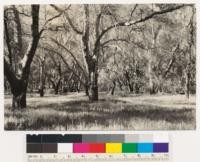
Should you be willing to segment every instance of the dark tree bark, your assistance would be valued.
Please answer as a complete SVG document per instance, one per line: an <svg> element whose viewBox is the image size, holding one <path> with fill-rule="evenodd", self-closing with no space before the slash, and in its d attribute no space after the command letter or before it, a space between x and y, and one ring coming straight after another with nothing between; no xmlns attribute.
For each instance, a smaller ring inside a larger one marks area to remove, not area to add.
<svg viewBox="0 0 200 162"><path fill-rule="evenodd" d="M89 87L89 99L92 101L97 101L98 99L98 73L94 70L92 71L90 71L89 74L89 80L90 78Z"/></svg>
<svg viewBox="0 0 200 162"><path fill-rule="evenodd" d="M86 83L85 88L85 95L88 96L89 96L89 87Z"/></svg>
<svg viewBox="0 0 200 162"><path fill-rule="evenodd" d="M134 93L133 92L134 88L133 90L133 85L131 84L129 84L129 89L130 93Z"/></svg>
<svg viewBox="0 0 200 162"><path fill-rule="evenodd" d="M29 76L31 63L35 54L39 40L40 36L39 27L39 5L33 5L31 6L32 12L32 24L31 26L32 40L27 51L24 56L22 60L20 76L16 76L14 72L13 71L12 66L8 63L7 62L5 58L4 59L4 74L6 77L10 85L12 94L13 94L13 100L12 105L13 109L19 108L18 109L26 108L26 95L28 83Z"/></svg>
<svg viewBox="0 0 200 162"><path fill-rule="evenodd" d="M21 81L19 81L17 85L18 85L18 88L14 88L12 92L13 94L13 98L12 107L15 108L25 108L26 106L26 95L27 87L27 83L25 84Z"/></svg>
<svg viewBox="0 0 200 162"><path fill-rule="evenodd" d="M44 87L39 87L39 91L40 97L43 97L44 95Z"/></svg>
<svg viewBox="0 0 200 162"><path fill-rule="evenodd" d="M114 95L115 90L116 86L116 81L113 81L112 83L111 90L110 94L113 95Z"/></svg>
<svg viewBox="0 0 200 162"><path fill-rule="evenodd" d="M4 61L4 73L6 76L11 88L11 93L13 94L12 107L14 109L18 108L21 109L26 107L26 93L28 82L27 78L26 80L18 79L15 75L10 66L6 61L5 59Z"/></svg>

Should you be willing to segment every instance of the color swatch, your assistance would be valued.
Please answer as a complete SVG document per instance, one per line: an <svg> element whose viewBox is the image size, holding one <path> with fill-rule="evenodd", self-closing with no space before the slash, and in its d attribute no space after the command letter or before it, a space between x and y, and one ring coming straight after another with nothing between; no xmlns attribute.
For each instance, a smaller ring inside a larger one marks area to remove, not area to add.
<svg viewBox="0 0 200 162"><path fill-rule="evenodd" d="M169 153L169 143L165 140L157 142L154 140L153 135L148 134L140 135L128 134L130 135L116 134L88 134L90 135L85 134L81 135L82 134L71 134L67 135L49 134L42 134L38 135L27 135L27 153L76 153L74 154L81 153L111 153L115 154L124 153Z"/></svg>
<svg viewBox="0 0 200 162"><path fill-rule="evenodd" d="M135 143L123 143L122 146L122 152L125 153L137 153L137 152L138 148L137 150L138 145Z"/></svg>
<svg viewBox="0 0 200 162"><path fill-rule="evenodd" d="M106 143L106 151L104 152L109 153L122 153L122 143Z"/></svg>

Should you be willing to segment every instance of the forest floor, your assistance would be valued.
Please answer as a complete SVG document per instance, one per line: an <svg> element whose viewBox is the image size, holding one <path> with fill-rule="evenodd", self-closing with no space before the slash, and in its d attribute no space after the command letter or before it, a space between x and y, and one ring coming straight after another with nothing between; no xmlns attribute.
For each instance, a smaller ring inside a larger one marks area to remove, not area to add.
<svg viewBox="0 0 200 162"><path fill-rule="evenodd" d="M96 102L90 102L84 93L68 93L70 94L56 96L52 95L46 96L42 98L38 96L28 95L27 100L27 108L23 110L17 110L13 111L11 108L11 97L6 95L4 102L5 106L4 117L4 122L5 130L78 130L191 130L196 128L196 108L195 96L191 96L190 99L186 99L184 95L136 95L130 94L123 97L119 95L111 96L104 93L100 93L100 99Z"/></svg>

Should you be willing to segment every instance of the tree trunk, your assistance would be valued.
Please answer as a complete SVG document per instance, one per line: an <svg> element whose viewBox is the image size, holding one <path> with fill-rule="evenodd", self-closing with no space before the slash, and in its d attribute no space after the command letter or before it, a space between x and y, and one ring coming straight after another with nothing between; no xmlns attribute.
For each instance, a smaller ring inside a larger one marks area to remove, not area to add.
<svg viewBox="0 0 200 162"><path fill-rule="evenodd" d="M161 75L159 75L158 80L158 93L163 93L163 80Z"/></svg>
<svg viewBox="0 0 200 162"><path fill-rule="evenodd" d="M40 82L39 91L40 97L43 97L44 96L45 82L45 78L44 74L45 76L44 72L45 60L45 58L40 58L40 70L39 68L40 74L40 78L39 76L40 81L38 82Z"/></svg>
<svg viewBox="0 0 200 162"><path fill-rule="evenodd" d="M139 94L139 87L138 83L135 83L135 93L138 94Z"/></svg>
<svg viewBox="0 0 200 162"><path fill-rule="evenodd" d="M125 74L124 74L127 81L127 85L129 89L129 93L130 91L132 94L133 90L133 85L131 81L131 79L129 75L129 72L127 71L125 71Z"/></svg>
<svg viewBox="0 0 200 162"><path fill-rule="evenodd" d="M111 95L114 95L116 84L116 82L114 81L111 83L113 84L111 88Z"/></svg>
<svg viewBox="0 0 200 162"><path fill-rule="evenodd" d="M39 40L42 33L42 32L43 31L39 32L39 12L40 6L38 5L31 5L31 15L32 19L31 30L32 41L30 42L29 46L22 59L20 62L21 67L20 72L20 77L15 75L15 70L13 69L11 64L7 62L5 58L4 59L4 74L7 78L11 88L11 91L13 95L13 101L12 106L15 110L15 108L23 109L21 108L26 108L26 95L30 70L31 64L36 51ZM10 48L8 51L13 51L11 50L11 46L7 45L8 48Z"/></svg>
<svg viewBox="0 0 200 162"><path fill-rule="evenodd" d="M98 99L98 76L97 72L90 72L89 76L90 80L89 89L90 92L89 97L90 101L97 101Z"/></svg>
<svg viewBox="0 0 200 162"><path fill-rule="evenodd" d="M138 81L140 78L140 74L139 65L138 61L135 61L135 75L136 73L135 80L135 85L134 83L135 93L138 94L139 93L139 89L140 89Z"/></svg>
<svg viewBox="0 0 200 162"><path fill-rule="evenodd" d="M58 94L59 92L59 91L61 84L61 78L60 78L56 86L55 90L55 94Z"/></svg>
<svg viewBox="0 0 200 162"><path fill-rule="evenodd" d="M44 92L45 86L44 87L45 83L43 81L40 83L39 90L40 97L43 97L44 96Z"/></svg>
<svg viewBox="0 0 200 162"><path fill-rule="evenodd" d="M148 67L149 81L149 92L150 94L154 94L155 93L153 79L153 78L152 74L153 76L152 72L153 74L152 69L152 60L151 51L149 51L149 56Z"/></svg>
<svg viewBox="0 0 200 162"><path fill-rule="evenodd" d="M85 88L85 95L88 96L89 96L89 88L88 83L86 83Z"/></svg>
<svg viewBox="0 0 200 162"><path fill-rule="evenodd" d="M119 87L122 92L123 90L123 85L120 80L116 81L118 82Z"/></svg>
<svg viewBox="0 0 200 162"><path fill-rule="evenodd" d="M84 56L84 60L88 74L88 80L89 96L89 100L92 101L97 101L98 99L98 60L100 49L100 42L96 40L93 52L90 51L90 14L89 5L85 4L84 7L84 16L85 14L84 23L84 30L82 35L83 51ZM96 32L95 33L97 39L99 36L99 27L98 22L95 29ZM98 21L100 20L99 18ZM87 91L86 92L87 94Z"/></svg>
<svg viewBox="0 0 200 162"><path fill-rule="evenodd" d="M186 73L186 83L185 87L186 91L185 89L186 93L185 91L186 95L186 96L189 100L190 90L190 73L188 69L190 68L188 67L187 66Z"/></svg>
<svg viewBox="0 0 200 162"><path fill-rule="evenodd" d="M39 91L40 97L43 97L44 95L44 88L42 87L38 89L40 90Z"/></svg>
<svg viewBox="0 0 200 162"><path fill-rule="evenodd" d="M16 94L13 94L12 107L14 109L21 109L26 108L26 92L20 92Z"/></svg>
<svg viewBox="0 0 200 162"><path fill-rule="evenodd" d="M21 109L26 108L26 95L27 87L27 83L21 80L18 80L18 83L15 83L15 86L11 88L13 89L11 90L13 95L12 106L13 109Z"/></svg>
<svg viewBox="0 0 200 162"><path fill-rule="evenodd" d="M80 92L81 88L81 83L78 79L77 83L78 81L77 85L77 89L78 93Z"/></svg>
<svg viewBox="0 0 200 162"><path fill-rule="evenodd" d="M193 40L195 39L194 36L194 23L193 25L194 14L195 12L193 8L192 12L193 11L189 26L190 37L189 44L189 50L187 63L186 70L186 96L189 100L190 92L190 88L191 76L190 71L191 73L191 67L192 55L195 49L194 46L195 41Z"/></svg>
<svg viewBox="0 0 200 162"><path fill-rule="evenodd" d="M128 85L129 88L129 92L132 93L133 91L133 86L130 82Z"/></svg>
<svg viewBox="0 0 200 162"><path fill-rule="evenodd" d="M44 91L43 78L43 74L41 73L42 69L41 71L41 65L39 71L40 71L39 80L39 86L38 90L40 97L43 97L44 95Z"/></svg>
<svg viewBox="0 0 200 162"><path fill-rule="evenodd" d="M54 94L57 95L59 90L60 82L59 80L57 84L52 80L49 81L52 83L52 86L54 90Z"/></svg>
<svg viewBox="0 0 200 162"><path fill-rule="evenodd" d="M152 69L153 62L152 58L154 53L155 53L156 43L157 45L157 39L159 36L159 34L161 27L159 27L156 29L154 25L154 20L151 20L151 27L152 43L150 51L149 49L148 52L149 59L148 64L149 80L149 92L150 94L154 94L156 93L154 80L153 75L154 73ZM154 7L155 6L152 6L152 11Z"/></svg>
<svg viewBox="0 0 200 162"><path fill-rule="evenodd" d="M148 66L149 80L149 93L151 94L155 94L156 93L154 81L153 83L153 76L152 67L152 63L151 58L150 58Z"/></svg>
<svg viewBox="0 0 200 162"><path fill-rule="evenodd" d="M57 95L58 95L59 88L57 86L54 90L56 96Z"/></svg>

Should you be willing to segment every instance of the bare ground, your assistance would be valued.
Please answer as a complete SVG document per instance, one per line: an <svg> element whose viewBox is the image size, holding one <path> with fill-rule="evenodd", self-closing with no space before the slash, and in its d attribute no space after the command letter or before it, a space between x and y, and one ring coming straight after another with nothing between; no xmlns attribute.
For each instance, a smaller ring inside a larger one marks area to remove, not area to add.
<svg viewBox="0 0 200 162"><path fill-rule="evenodd" d="M100 94L100 100L97 102L89 102L87 97L82 93L71 93L66 95L50 96L46 96L42 98L38 96L29 96L27 100L28 105L27 109L13 111L11 108L11 97L6 96L4 101L5 107L5 116L4 120L5 130L189 130L196 129L195 108L195 96L191 96L189 100L182 95L156 95L152 96L146 95L129 95L125 97L115 96L110 96L103 93Z"/></svg>

